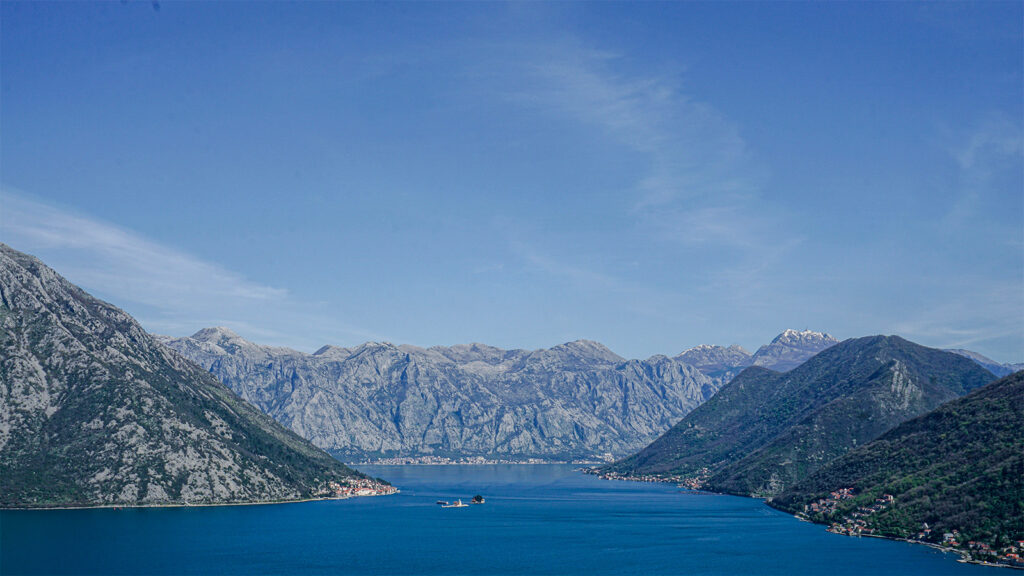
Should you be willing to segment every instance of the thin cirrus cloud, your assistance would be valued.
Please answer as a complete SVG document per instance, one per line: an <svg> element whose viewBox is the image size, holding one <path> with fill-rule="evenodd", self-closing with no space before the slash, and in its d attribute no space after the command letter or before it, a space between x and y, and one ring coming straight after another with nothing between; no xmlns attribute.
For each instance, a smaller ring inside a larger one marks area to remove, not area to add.
<svg viewBox="0 0 1024 576"><path fill-rule="evenodd" d="M633 212L665 238L687 245L737 250L742 255L761 255L772 244L764 241L784 217L778 207L768 205L758 194L763 171L741 135L738 127L708 103L699 101L684 92L673 77L623 73L616 69L621 58L610 53L567 44L545 50L523 65L524 88L512 92L512 98L524 105L539 107L603 129L611 138L642 156L645 165L633 187ZM780 243L789 246L796 237Z"/></svg>
<svg viewBox="0 0 1024 576"><path fill-rule="evenodd" d="M16 249L34 254L71 281L104 298L109 299L139 318L148 330L180 336L210 325L226 325L260 342L314 348L334 338L347 336L370 337L375 336L355 328L328 322L308 306L293 301L287 289L261 284L217 265L150 240L135 232L54 206L6 187L0 191L0 240ZM280 317L258 326L251 323L252 319L276 314ZM306 334L309 340L296 339L296 334Z"/></svg>

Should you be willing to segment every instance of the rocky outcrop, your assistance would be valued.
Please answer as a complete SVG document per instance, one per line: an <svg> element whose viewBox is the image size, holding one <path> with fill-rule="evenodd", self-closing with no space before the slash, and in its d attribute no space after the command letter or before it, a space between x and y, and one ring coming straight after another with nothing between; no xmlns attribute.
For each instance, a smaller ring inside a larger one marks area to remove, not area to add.
<svg viewBox="0 0 1024 576"><path fill-rule="evenodd" d="M225 328L210 328L185 338L163 338L163 342L197 363L243 397L316 445L347 458L436 455L440 456L537 457L557 459L602 457L608 454L626 455L652 440L714 393L718 386L698 370L679 359L657 356L644 360L625 360L599 343L582 340L540 350L507 350L479 344L424 348L373 341L354 348L326 346L312 354L250 343Z"/></svg>
<svg viewBox="0 0 1024 576"><path fill-rule="evenodd" d="M307 497L330 481L342 483L359 475L241 400L203 370L153 339L126 313L85 293L36 259L0 243L0 507L25 507L276 501Z"/></svg>

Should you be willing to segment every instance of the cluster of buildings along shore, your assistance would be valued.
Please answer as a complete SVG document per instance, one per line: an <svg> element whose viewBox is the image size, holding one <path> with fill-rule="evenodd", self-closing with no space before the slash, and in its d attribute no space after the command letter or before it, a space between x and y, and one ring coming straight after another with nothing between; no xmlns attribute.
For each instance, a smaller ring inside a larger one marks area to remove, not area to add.
<svg viewBox="0 0 1024 576"><path fill-rule="evenodd" d="M428 455L424 456L401 456L382 458L361 462L354 463L355 466L364 465L482 465L505 464L595 464L602 462L590 459L572 460L556 460L539 458L499 459L480 456L471 456L452 458L444 456Z"/></svg>
<svg viewBox="0 0 1024 576"><path fill-rule="evenodd" d="M1024 539L997 550L987 543L974 541L962 542L960 531L954 530L944 534L939 546L960 553L967 561L1024 568ZM881 536L868 524L869 518L883 511L896 501L892 494L884 494L868 506L860 506L837 522L833 522L826 528L829 532L851 536ZM709 472L705 467L697 475L684 477L676 475L633 475L614 472L604 472L594 467L583 471L606 480L618 480L642 482L674 483L683 488L701 490ZM811 521L811 515L830 516L837 514L840 502L854 498L855 493L852 488L842 488L832 492L826 497L804 506L802 513L795 514L800 518ZM917 534L908 541L935 545L931 530L926 522Z"/></svg>
<svg viewBox="0 0 1024 576"><path fill-rule="evenodd" d="M1020 567L1024 567L1024 540L1020 540L996 550L988 543L973 541L963 542L961 534L958 530L954 529L950 532L943 533L939 546L957 552L969 561ZM827 530L834 533L851 536L877 536L877 530L869 526L868 522L871 517L883 511L895 502L894 495L884 494L868 506L861 506L829 525ZM840 501L853 499L855 495L853 488L842 488L832 492L826 497L804 506L803 513L796 516L806 519L811 515L821 515L827 517L837 513ZM923 523L919 532L907 540L934 545L936 539L927 523Z"/></svg>
<svg viewBox="0 0 1024 576"><path fill-rule="evenodd" d="M597 475L600 478L606 480L618 480L642 482L675 483L681 488L687 488L693 490L701 490L710 472L707 468L702 468L694 475L685 476L675 475L657 475L653 474L637 475L625 474L613 471L609 472L603 472L598 469L590 469L584 471L588 473Z"/></svg>
<svg viewBox="0 0 1024 576"><path fill-rule="evenodd" d="M397 493L398 489L392 486L376 480L368 478L346 480L344 484L334 481L329 481L313 494L316 497L333 498L342 498L368 496L388 495Z"/></svg>

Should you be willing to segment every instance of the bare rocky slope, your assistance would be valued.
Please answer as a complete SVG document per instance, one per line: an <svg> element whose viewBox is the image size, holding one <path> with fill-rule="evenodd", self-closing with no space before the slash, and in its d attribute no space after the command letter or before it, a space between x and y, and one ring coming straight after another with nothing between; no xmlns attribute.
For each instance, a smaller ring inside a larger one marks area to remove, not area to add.
<svg viewBox="0 0 1024 576"><path fill-rule="evenodd" d="M659 355L642 361L623 359L599 343L581 340L542 350L505 350L480 344L424 348L372 342L351 349L327 346L312 354L250 343L225 328L210 328L185 338L163 338L165 343L203 367L243 397L316 445L345 458L436 455L512 458L538 457L552 459L593 458L631 453L659 435L717 391L717 384L684 361Z"/></svg>
<svg viewBox="0 0 1024 576"><path fill-rule="evenodd" d="M278 501L306 498L330 481L345 482L361 476L245 402L193 363L152 339L128 314L87 294L36 259L0 243L0 507L26 507Z"/></svg>

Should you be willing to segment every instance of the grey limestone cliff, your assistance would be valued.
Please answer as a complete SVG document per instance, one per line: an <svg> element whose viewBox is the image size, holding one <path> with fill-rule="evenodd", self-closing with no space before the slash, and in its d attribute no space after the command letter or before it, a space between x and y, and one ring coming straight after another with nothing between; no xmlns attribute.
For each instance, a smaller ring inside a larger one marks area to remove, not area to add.
<svg viewBox="0 0 1024 576"><path fill-rule="evenodd" d="M36 259L0 243L0 507L25 507L274 501L306 498L328 482L362 477L246 403L192 362L155 341L126 313L85 293Z"/></svg>
<svg viewBox="0 0 1024 576"><path fill-rule="evenodd" d="M556 459L589 458L630 453L651 441L715 392L717 384L686 362L658 355L643 361L623 359L599 343L582 340L540 350L507 350L479 344L423 348L372 342L352 348L326 346L312 354L250 343L225 328L210 328L184 338L163 338L165 343L203 367L243 397L319 447L348 458L437 455L512 458L535 457Z"/></svg>

